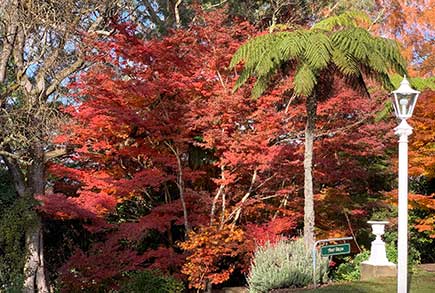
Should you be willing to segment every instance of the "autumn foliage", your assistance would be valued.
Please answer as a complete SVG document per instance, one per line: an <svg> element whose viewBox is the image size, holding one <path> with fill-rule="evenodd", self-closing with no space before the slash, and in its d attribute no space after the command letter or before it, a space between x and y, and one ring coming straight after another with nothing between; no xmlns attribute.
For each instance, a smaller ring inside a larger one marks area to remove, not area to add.
<svg viewBox="0 0 435 293"><path fill-rule="evenodd" d="M398 39L403 45L402 49L404 54L410 63L410 70L413 75L430 77L434 75L435 47L432 42L435 36L435 1L431 0L419 1L381 0L376 2L378 10L376 11L380 20L378 26L380 32L388 37Z"/></svg>
<svg viewBox="0 0 435 293"><path fill-rule="evenodd" d="M241 246L244 225L262 218L264 223L273 215L300 217L300 213L280 211L279 204L283 197L289 196L290 183L281 182L287 175L289 158L280 154L293 152L294 146L274 145L271 141L282 133L283 115L276 107L283 97L276 94L260 101L252 101L247 93L231 94L235 74L226 68L232 53L253 30L247 23L241 23L236 27L227 27L218 13L203 16L188 30L179 30L162 40L141 41L134 34L134 29L125 24L116 26L118 33L110 40L93 44L99 50L92 58L97 65L81 75L73 86L76 91L75 103L65 110L71 117L72 122L56 140L76 147L65 164L55 164L50 167L51 172L58 180L59 193L40 198L43 203L41 210L61 220L80 219L87 230L98 234L102 242L95 242L85 251L78 249L66 263L61 277L66 288L98 288L103 285L114 286L124 272L142 268L157 268L170 274L179 271L184 262L183 272L189 276L192 287L204 287L204 278L216 284L227 280L235 268L247 267L249 249ZM126 219L119 210L139 201L144 206L140 212ZM209 257L209 265L198 275L198 270L188 268L205 261ZM233 246L229 248L225 245L216 246L215 242L228 237ZM234 262L225 267L219 262L229 256ZM215 236L200 238L205 231ZM147 247L148 240L157 243L153 247Z"/></svg>
<svg viewBox="0 0 435 293"><path fill-rule="evenodd" d="M132 24L119 23L114 25L115 33L107 39L93 42L94 49L87 56L94 64L90 69L81 73L71 85L72 103L63 111L71 120L54 142L74 148L67 158L50 165L49 171L53 181L53 193L38 197L41 202L40 210L47 216L62 221L78 222L93 237L84 244L78 244L59 271L64 291L116 289L126 272L145 269L156 269L187 281L192 288L205 289L208 284L221 284L229 280L234 273L247 272L255 246L298 235L303 219L303 135L305 120L305 103L287 90L292 76L278 76L274 87L257 100L250 98L251 81L247 87L234 93L232 89L238 77L238 70L228 70L229 61L236 49L250 37L259 33L247 22L231 22L219 11L205 13L199 12L189 29L174 30L162 39L143 40L138 37ZM367 205L366 198L379 198L387 183L379 178L391 171L388 166L380 167L393 140L392 123L387 120L376 121L376 114L384 108L384 93L376 91L369 98L345 86L342 77L337 76L332 87L319 102L314 167L318 235L347 235L351 230L364 225L374 204ZM430 173L434 165L429 164L426 170Z"/></svg>

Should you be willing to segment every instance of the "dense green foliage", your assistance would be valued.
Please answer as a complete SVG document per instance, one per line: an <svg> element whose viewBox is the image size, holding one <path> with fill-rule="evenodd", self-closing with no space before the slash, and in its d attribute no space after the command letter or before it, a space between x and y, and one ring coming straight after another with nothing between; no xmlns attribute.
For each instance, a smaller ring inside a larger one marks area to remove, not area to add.
<svg viewBox="0 0 435 293"><path fill-rule="evenodd" d="M143 292L152 293L179 293L184 291L184 286L182 282L170 276L166 276L157 271L145 270L144 271L134 272L129 275L129 280L124 284L120 290L120 293L139 293Z"/></svg>
<svg viewBox="0 0 435 293"><path fill-rule="evenodd" d="M35 214L31 209L32 203L25 199L17 198L16 194L9 177L3 170L0 175L0 285L0 291L13 292L21 292L23 276L23 271L25 256L25 248L24 237L26 229L33 226Z"/></svg>
<svg viewBox="0 0 435 293"><path fill-rule="evenodd" d="M360 276L360 263L368 259L370 255L370 250L364 250L353 258L349 256L344 257L344 262L338 266L337 270L334 273L334 279L337 280L352 281L359 280Z"/></svg>
<svg viewBox="0 0 435 293"><path fill-rule="evenodd" d="M255 253L248 278L249 292L253 293L260 292L268 292L272 289L285 288L303 287L312 282L313 278L312 253L305 248L302 238L294 241L286 241L282 240L274 244L267 243L264 247L259 247ZM328 258L322 258L319 253L317 257L316 274L317 282L323 282L327 271L328 262Z"/></svg>

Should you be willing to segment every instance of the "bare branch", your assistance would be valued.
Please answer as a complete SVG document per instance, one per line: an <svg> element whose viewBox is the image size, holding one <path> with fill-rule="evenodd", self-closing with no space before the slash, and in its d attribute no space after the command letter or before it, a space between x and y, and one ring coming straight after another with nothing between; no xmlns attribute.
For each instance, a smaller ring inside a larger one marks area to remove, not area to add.
<svg viewBox="0 0 435 293"><path fill-rule="evenodd" d="M234 215L232 226L234 227L238 220L240 216L243 204L249 197L254 189L254 185L256 180L257 174L257 169L255 169L252 176L250 186L248 190L242 198L238 204L238 206L231 214L228 218L227 220L232 219L230 218Z"/></svg>
<svg viewBox="0 0 435 293"><path fill-rule="evenodd" d="M5 41L3 42L3 46L2 51L0 57L0 83L3 83L6 77L7 65L12 52L13 46L14 41L17 29L17 25L13 24L15 25L10 26L7 31L7 37L5 37Z"/></svg>
<svg viewBox="0 0 435 293"><path fill-rule="evenodd" d="M165 143L174 155L176 157L178 170L177 175L177 186L179 190L180 200L182 205L183 211L184 223L186 236L190 231L190 226L188 220L188 216L187 209L184 196L184 187L183 172L181 159L179 154L178 149L174 148L169 142L165 142Z"/></svg>
<svg viewBox="0 0 435 293"><path fill-rule="evenodd" d="M174 6L175 23L177 28L180 28L181 24L181 22L179 12L179 6L182 2L182 0L177 0L177 1Z"/></svg>
<svg viewBox="0 0 435 293"><path fill-rule="evenodd" d="M141 4L142 2L144 6L145 6L149 16L154 23L159 26L163 26L164 24L163 22L157 14L148 0L141 0Z"/></svg>
<svg viewBox="0 0 435 293"><path fill-rule="evenodd" d="M222 193L224 192L225 185L223 184L222 183L219 187L217 192L213 199L212 204L210 215L210 225L214 224L213 223L215 211L215 208L217 201ZM221 167L221 179L224 180L225 180L224 169L225 171L225 167L223 164Z"/></svg>
<svg viewBox="0 0 435 293"><path fill-rule="evenodd" d="M48 96L52 94L58 87L61 82L72 74L77 71L84 65L84 61L83 59L79 57L76 62L65 68L56 74L52 82L45 92L45 95Z"/></svg>
<svg viewBox="0 0 435 293"><path fill-rule="evenodd" d="M30 163L22 159L20 155L13 154L13 153L2 150L0 150L0 156L9 158L15 160L20 163L24 165L30 165Z"/></svg>
<svg viewBox="0 0 435 293"><path fill-rule="evenodd" d="M44 161L46 162L52 159L60 157L65 155L68 154L67 148L65 147L63 148L57 148L51 151L46 152L44 156Z"/></svg>

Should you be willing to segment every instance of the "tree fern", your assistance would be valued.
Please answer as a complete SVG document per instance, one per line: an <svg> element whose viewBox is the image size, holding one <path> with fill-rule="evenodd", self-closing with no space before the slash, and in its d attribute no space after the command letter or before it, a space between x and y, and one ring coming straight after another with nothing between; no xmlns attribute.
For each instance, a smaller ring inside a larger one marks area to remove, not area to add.
<svg viewBox="0 0 435 293"><path fill-rule="evenodd" d="M405 59L401 56L398 44L394 41L387 39L373 36L366 30L356 25L362 22L368 22L368 17L364 13L353 11L326 19L316 24L309 30L298 30L291 32L278 32L257 37L240 47L233 57L230 66L233 67L241 61L245 62L244 69L235 85L236 90L252 76L257 78L257 82L254 86L253 96L257 97L266 89L268 82L264 79L271 78L279 68L281 64L291 61L297 66L295 75L299 77L293 83L297 93L311 94L306 89L313 90L317 77L321 71L331 66L336 68L347 77L354 77L360 81L362 74L370 75L388 89L392 87L387 74L392 70L401 74L405 73ZM305 70L299 74L298 70Z"/></svg>
<svg viewBox="0 0 435 293"><path fill-rule="evenodd" d="M310 29L301 29L291 32L278 32L260 36L251 40L238 49L229 66L234 67L240 62L244 62L244 68L235 86L236 90L252 76L257 79L252 90L252 97L259 97L268 88L269 82L284 63L294 71L293 90L297 95L306 97L306 108L307 116L305 132L304 169L304 240L307 247L312 247L314 240L314 224L312 168L314 135L317 106L316 102L318 91L318 78L322 76L322 82L326 82L334 76L334 71L345 76L345 81L352 86L367 91L363 77L367 75L373 78L388 89L392 86L389 76L389 71L395 71L402 75L406 72L404 60L400 53L399 46L393 41L373 36L370 32L358 26L362 23L370 23L369 18L363 12L347 12L341 15L328 18L316 24Z"/></svg>
<svg viewBox="0 0 435 293"><path fill-rule="evenodd" d="M316 23L312 28L315 29L330 31L334 30L336 28L352 27L356 27L362 24L370 24L371 22L370 18L364 12L358 11L349 11L343 13L339 15L330 17Z"/></svg>
<svg viewBox="0 0 435 293"><path fill-rule="evenodd" d="M336 66L340 72L341 72L346 76L355 76L361 73L357 61L352 55L344 53L342 50L336 49L335 49L332 54L332 61Z"/></svg>
<svg viewBox="0 0 435 293"><path fill-rule="evenodd" d="M269 75L282 61L280 56L278 47L279 41L283 37L279 34L268 34L257 37L243 45L238 49L231 60L230 67L233 67L243 60L245 62L244 69L235 86L235 91L251 76L264 77ZM265 88L259 86L264 91Z"/></svg>

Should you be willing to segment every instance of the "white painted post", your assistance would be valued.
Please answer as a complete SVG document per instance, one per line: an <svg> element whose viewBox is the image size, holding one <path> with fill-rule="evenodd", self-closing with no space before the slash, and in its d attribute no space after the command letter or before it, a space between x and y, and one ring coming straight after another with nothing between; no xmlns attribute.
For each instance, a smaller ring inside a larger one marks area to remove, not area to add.
<svg viewBox="0 0 435 293"><path fill-rule="evenodd" d="M398 278L397 293L407 293L408 275L408 137L412 132L412 128L404 118L396 129L395 127L395 134L399 136L399 172L398 195Z"/></svg>

